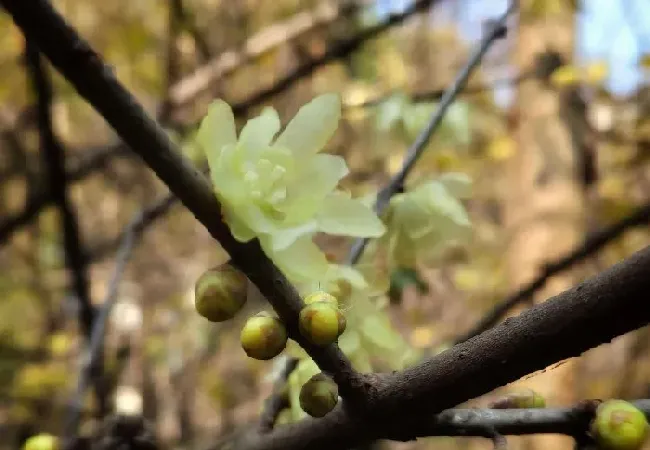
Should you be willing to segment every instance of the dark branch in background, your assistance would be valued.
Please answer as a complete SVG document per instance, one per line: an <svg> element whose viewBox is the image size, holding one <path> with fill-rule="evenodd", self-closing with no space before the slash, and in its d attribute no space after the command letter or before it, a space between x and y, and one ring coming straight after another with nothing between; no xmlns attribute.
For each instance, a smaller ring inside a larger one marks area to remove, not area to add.
<svg viewBox="0 0 650 450"><path fill-rule="evenodd" d="M270 397L266 399L264 406L259 418L259 431L263 433L270 431L273 427L275 421L281 411L288 406L287 391L287 381L292 372L297 366L299 362L298 358L288 357L282 370L277 379L273 388L273 392Z"/></svg>
<svg viewBox="0 0 650 450"><path fill-rule="evenodd" d="M383 212L392 196L403 189L405 179L425 149L431 137L441 124L448 109L465 86L471 75L494 42L498 39L505 36L506 30L506 20L515 7L517 2L512 1L507 9L492 26L453 83L443 94L437 109L426 126L408 150L401 169L378 194L375 205L375 210L379 215ZM369 240L361 238L356 240L351 250L348 260L349 264L355 264L361 256Z"/></svg>
<svg viewBox="0 0 650 450"><path fill-rule="evenodd" d="M178 198L171 194L166 194L154 203L143 208L139 214L139 222L135 225L138 232L142 232L156 220L168 212L172 206L178 203ZM126 226L116 237L107 240L98 244L89 250L87 257L89 262L94 262L99 260L106 256L115 250L119 244L130 232L130 226Z"/></svg>
<svg viewBox="0 0 650 450"><path fill-rule="evenodd" d="M250 435L236 446L238 450L325 450L333 448L344 448L377 439L408 441L421 436L432 415L489 392L532 372L543 369L559 361L578 356L586 350L611 341L615 337L642 327L650 322L650 309L647 303L647 293L650 288L650 246L592 278L522 313L477 336L400 373L379 375L369 392L369 407L361 414L338 407L322 419L307 419L298 423L280 427L264 435Z"/></svg>
<svg viewBox="0 0 650 450"><path fill-rule="evenodd" d="M42 156L46 166L48 187L60 211L65 253L65 261L72 278L73 289L78 300L80 326L85 335L89 337L92 326L94 312L90 298L88 280L83 255L83 251L78 221L66 191L66 180L64 168L65 155L62 146L55 136L52 127L51 107L52 101L52 89L41 60L38 48L31 41L27 39L26 56L26 62L37 97L38 109L37 114Z"/></svg>
<svg viewBox="0 0 650 450"><path fill-rule="evenodd" d="M387 19L360 32L355 36L349 39L340 41L329 49L321 56L312 60L304 65L298 68L292 73L277 82L272 86L259 92L240 104L234 106L233 109L236 113L247 110L253 106L265 101L294 84L298 80L313 73L316 69L324 65L347 56L351 53L359 48L367 41L376 37L383 32L388 30L392 27L400 24L413 15L424 11L432 6L441 0L416 0L411 7L406 8L402 13L388 15Z"/></svg>
<svg viewBox="0 0 650 450"><path fill-rule="evenodd" d="M208 180L192 166L190 162L171 141L164 130L150 117L136 100L116 79L113 73L81 37L65 21L46 0L5 0L4 4L16 23L30 39L34 39L41 50L85 99L102 115L118 134L146 163L207 229L229 254L233 263L244 272L271 304L288 329L290 336L304 348L323 371L330 374L339 386L341 396L355 403L364 401L367 382L366 377L355 372L347 358L336 344L321 348L307 342L298 331L298 315L304 305L298 293L282 273L265 254L256 240L244 244L237 241L221 218L221 207Z"/></svg>
<svg viewBox="0 0 650 450"><path fill-rule="evenodd" d="M344 58L361 46L366 40L371 39L394 26L401 23L410 16L441 0L420 1L400 15L391 16L391 18L334 47L322 57L308 62L295 70L269 88L263 89L240 103L233 105L233 111L239 116L243 115L251 108L265 101L271 97L289 88L296 82L308 76L320 67L337 59ZM14 232L34 219L42 209L53 202L49 192L45 190L36 194L33 201L29 201L22 212L0 222L0 244L4 243ZM128 154L128 148L121 142L96 150L98 153L96 157L89 157L75 170L68 171L68 180L73 181L81 180L96 170L104 167L113 156ZM113 251L120 241L120 236L99 246L107 251ZM161 216L167 210L159 211ZM112 242L113 247L108 249ZM104 255L103 251L98 253Z"/></svg>
<svg viewBox="0 0 650 450"><path fill-rule="evenodd" d="M331 24L340 18L349 16L360 9L358 4L349 3L339 6L328 3L322 3L319 8L294 14L291 18L283 22L274 24L263 29L245 41L241 50L235 49L224 52L177 83L172 88L170 94L171 104L176 107L183 106L194 100L197 96L209 89L214 83L231 73L235 70L281 44L292 41L319 26ZM315 67L325 64L317 62Z"/></svg>
<svg viewBox="0 0 650 450"><path fill-rule="evenodd" d="M541 274L534 280L520 290L497 305L490 311L467 333L457 339L456 343L463 342L495 325L514 307L532 298L534 294L542 288L551 277L582 261L600 250L608 244L622 235L628 229L641 226L646 226L650 224L650 202L639 208L631 215L587 237L581 245L577 247L570 253L544 266Z"/></svg>
<svg viewBox="0 0 650 450"><path fill-rule="evenodd" d="M54 198L54 194L45 184L37 187L31 198L27 202L25 208L19 213L9 217L0 222L0 245L10 238L12 234L22 227L30 223L41 211L44 208L55 202ZM88 151L81 159L78 163L66 170L66 179L68 183L71 183L82 180L94 172L106 166L110 159L120 156L124 156L128 153L128 149L121 144L116 144L103 147L98 147Z"/></svg>
<svg viewBox="0 0 650 450"><path fill-rule="evenodd" d="M193 14L184 7L183 0L170 0L170 6L173 12L180 21L181 28L187 31L194 41L199 56L202 61L208 61L212 56L212 52L209 45L206 40L203 33L196 24Z"/></svg>
<svg viewBox="0 0 650 450"><path fill-rule="evenodd" d="M83 406L84 395L93 376L93 370L102 354L106 325L112 309L117 300L118 288L124 271L138 234L137 224L142 220L137 215L131 222L129 229L119 249L114 270L108 286L108 291L106 297L99 310L93 325L87 356L82 365L74 398L71 402L66 434L71 441L75 439Z"/></svg>

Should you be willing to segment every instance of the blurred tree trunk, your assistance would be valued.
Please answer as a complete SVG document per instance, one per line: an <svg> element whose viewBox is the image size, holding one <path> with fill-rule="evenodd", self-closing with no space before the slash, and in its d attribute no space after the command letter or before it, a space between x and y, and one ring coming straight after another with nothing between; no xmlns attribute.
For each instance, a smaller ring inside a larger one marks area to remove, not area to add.
<svg viewBox="0 0 650 450"><path fill-rule="evenodd" d="M519 28L513 55L515 63L521 74L537 67L541 76L522 82L518 87L511 125L518 151L511 160L507 171L509 190L506 199L505 210L510 239L507 262L513 290L537 277L546 262L568 252L582 239L584 228L582 187L576 176L578 162L572 147L571 129L561 115L563 96L548 83L548 74L563 61L570 61L574 43L574 16L571 10L533 14L528 2L522 2ZM551 405L566 404L574 402L575 365L571 360L556 368L519 382L512 389L528 387L541 393ZM550 449L572 449L572 439L552 435L512 440L511 448ZM552 279L533 301L539 302L571 286L574 281L568 276L560 276Z"/></svg>

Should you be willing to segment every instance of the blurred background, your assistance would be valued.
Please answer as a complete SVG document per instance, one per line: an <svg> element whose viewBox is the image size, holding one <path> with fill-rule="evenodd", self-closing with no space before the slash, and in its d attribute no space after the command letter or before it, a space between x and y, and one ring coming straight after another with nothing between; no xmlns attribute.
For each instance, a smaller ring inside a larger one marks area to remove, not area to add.
<svg viewBox="0 0 650 450"><path fill-rule="evenodd" d="M474 228L470 243L447 253L435 263L393 275L391 300L380 312L389 316L393 329L413 348L436 353L470 330L485 313L598 231L650 206L650 3L643 0L521 0L521 12L510 17L508 36L494 45L449 112L414 171L420 177L434 177L447 172L466 173L474 183L472 197L465 203ZM285 124L302 105L321 92L340 92L343 99L343 121L326 151L344 156L352 172L342 183L357 196L375 192L400 166L404 155L490 23L506 9L506 0L435 0L414 14L411 0L236 0L53 0L54 4L114 69L116 75L161 122L197 164L202 158L191 145L192 134L212 98L221 97L234 106L242 123L266 105L274 105ZM280 364L247 359L239 343L239 330L248 313L224 324L210 324L194 311L194 282L204 270L225 260L224 253L192 215L177 204L147 223L127 264L108 324L103 371L107 391L120 408L141 411L168 448L204 448L255 419ZM25 41L10 17L0 11L0 448L18 448L27 436L42 432L62 435L68 406L75 394L84 344L73 280L65 265L65 249L59 214L43 176L46 167L39 153L34 91L25 68ZM103 119L53 70L53 129L65 148L68 194L80 228L82 264L90 301L99 306L106 296L122 231L136 212L166 196L167 190L144 164L119 142ZM647 327L517 383L543 393L549 405L569 405L583 398L650 398L650 331ZM512 315L600 271L650 243L647 214L598 251L549 279L532 299L511 310ZM382 448L442 449L491 448L491 442L478 438L430 438L413 443L381 444ZM555 437L509 438L511 448L571 448L571 439ZM97 401L88 388L80 430L89 433L96 425ZM329 238L320 242L331 257L342 261L350 247L348 240ZM407 12L408 18L369 36L365 31ZM467 403L484 407L499 392ZM248 303L250 312L262 303Z"/></svg>

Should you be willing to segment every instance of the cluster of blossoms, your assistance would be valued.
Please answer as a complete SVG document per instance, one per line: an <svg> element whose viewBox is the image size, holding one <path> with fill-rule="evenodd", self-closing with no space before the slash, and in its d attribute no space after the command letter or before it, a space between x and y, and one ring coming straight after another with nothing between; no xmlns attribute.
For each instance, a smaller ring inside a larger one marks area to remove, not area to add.
<svg viewBox="0 0 650 450"><path fill-rule="evenodd" d="M225 221L236 239L244 243L257 237L265 252L292 282L299 287L311 286L315 279L325 283L329 275L334 276L340 271L337 267L329 263L325 255L312 240L315 233L356 237L378 237L385 233L385 226L372 210L362 202L337 188L339 181L349 173L345 160L338 156L319 153L337 130L341 114L340 97L334 94L324 94L305 104L279 135L280 121L277 112L272 108L265 108L259 116L248 121L237 138L234 116L230 106L219 99L213 102L197 133L196 142L205 152L216 194L221 202Z"/></svg>
<svg viewBox="0 0 650 450"><path fill-rule="evenodd" d="M418 356L392 327L387 318L369 298L386 293L371 286L362 274L354 268L331 263L313 240L316 233L363 238L383 238L398 266L414 258L426 248L439 248L443 242L449 240L453 225L461 222L465 225L462 206L454 196L465 189L466 179L451 178L425 185L410 194L395 196L385 220L389 231L365 200L352 198L348 193L337 188L339 181L349 173L344 158L320 152L336 131L341 115L341 105L339 95L324 94L304 105L282 131L278 114L273 108L265 108L260 115L248 121L237 136L233 111L222 99L212 103L197 132L194 144L206 157L214 190L222 205L223 217L235 238L241 242L258 239L263 250L305 297L306 305L300 315L300 333L315 345L326 345L341 338L341 347L360 370L372 370L368 348L385 355L399 368ZM206 272L196 283L196 308L202 315L213 321L228 320L242 307L246 297L245 277L226 265ZM248 356L259 359L271 359L284 350L288 342L287 333L280 319L267 312L261 312L247 321L241 332L241 343ZM290 346L290 352L302 358L289 383L298 384L290 403L315 416L328 408L310 408L318 395L306 395L305 392L320 392L320 398L332 399L335 386L330 380L325 384L315 364L298 346ZM341 336L348 322L353 330ZM452 210L458 203L461 212ZM341 310L349 311L347 320ZM310 390L304 386L319 387Z"/></svg>

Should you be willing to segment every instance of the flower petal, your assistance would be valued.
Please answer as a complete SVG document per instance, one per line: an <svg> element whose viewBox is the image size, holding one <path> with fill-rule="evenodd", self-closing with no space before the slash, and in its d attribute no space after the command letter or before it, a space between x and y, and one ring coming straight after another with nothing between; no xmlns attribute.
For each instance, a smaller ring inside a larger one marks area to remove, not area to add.
<svg viewBox="0 0 650 450"><path fill-rule="evenodd" d="M317 229L317 222L313 220L295 227L283 229L275 232L271 235L271 244L273 251L280 251L284 250L295 242L297 239L306 234L313 234Z"/></svg>
<svg viewBox="0 0 650 450"><path fill-rule="evenodd" d="M340 157L327 154L318 154L308 160L291 182L286 199L279 209L286 213L292 220L302 221L313 216L320 207L322 200L335 189L339 181L349 173L345 160Z"/></svg>
<svg viewBox="0 0 650 450"><path fill-rule="evenodd" d="M259 116L249 120L241 131L239 139L239 144L246 152L249 159L256 160L263 151L268 147L280 128L280 120L277 113L274 108L266 107Z"/></svg>
<svg viewBox="0 0 650 450"><path fill-rule="evenodd" d="M211 171L216 170L217 162L222 149L227 145L235 145L237 140L234 115L230 106L221 99L217 99L209 106L207 114L200 124L196 137L196 141L201 147L205 153Z"/></svg>
<svg viewBox="0 0 650 450"><path fill-rule="evenodd" d="M438 178L438 181L443 184L449 193L454 196L460 198L469 198L471 194L472 184L470 177L463 173L445 173Z"/></svg>
<svg viewBox="0 0 650 450"><path fill-rule="evenodd" d="M377 237L382 235L385 231L384 225L374 212L359 201L351 198L347 195L341 192L334 192L324 199L318 218L320 231L334 235L361 237Z"/></svg>
<svg viewBox="0 0 650 450"><path fill-rule="evenodd" d="M292 151L296 157L300 157L312 155L320 151L336 131L341 114L341 101L339 95L330 93L319 96L302 107L277 139L275 145L286 148Z"/></svg>
<svg viewBox="0 0 650 450"><path fill-rule="evenodd" d="M326 273L328 269L328 262L325 255L317 245L312 240L312 235L307 235L301 237L283 251L276 252L272 251L270 240L267 236L261 236L260 241L264 250L288 278L292 283L299 284L323 277Z"/></svg>

